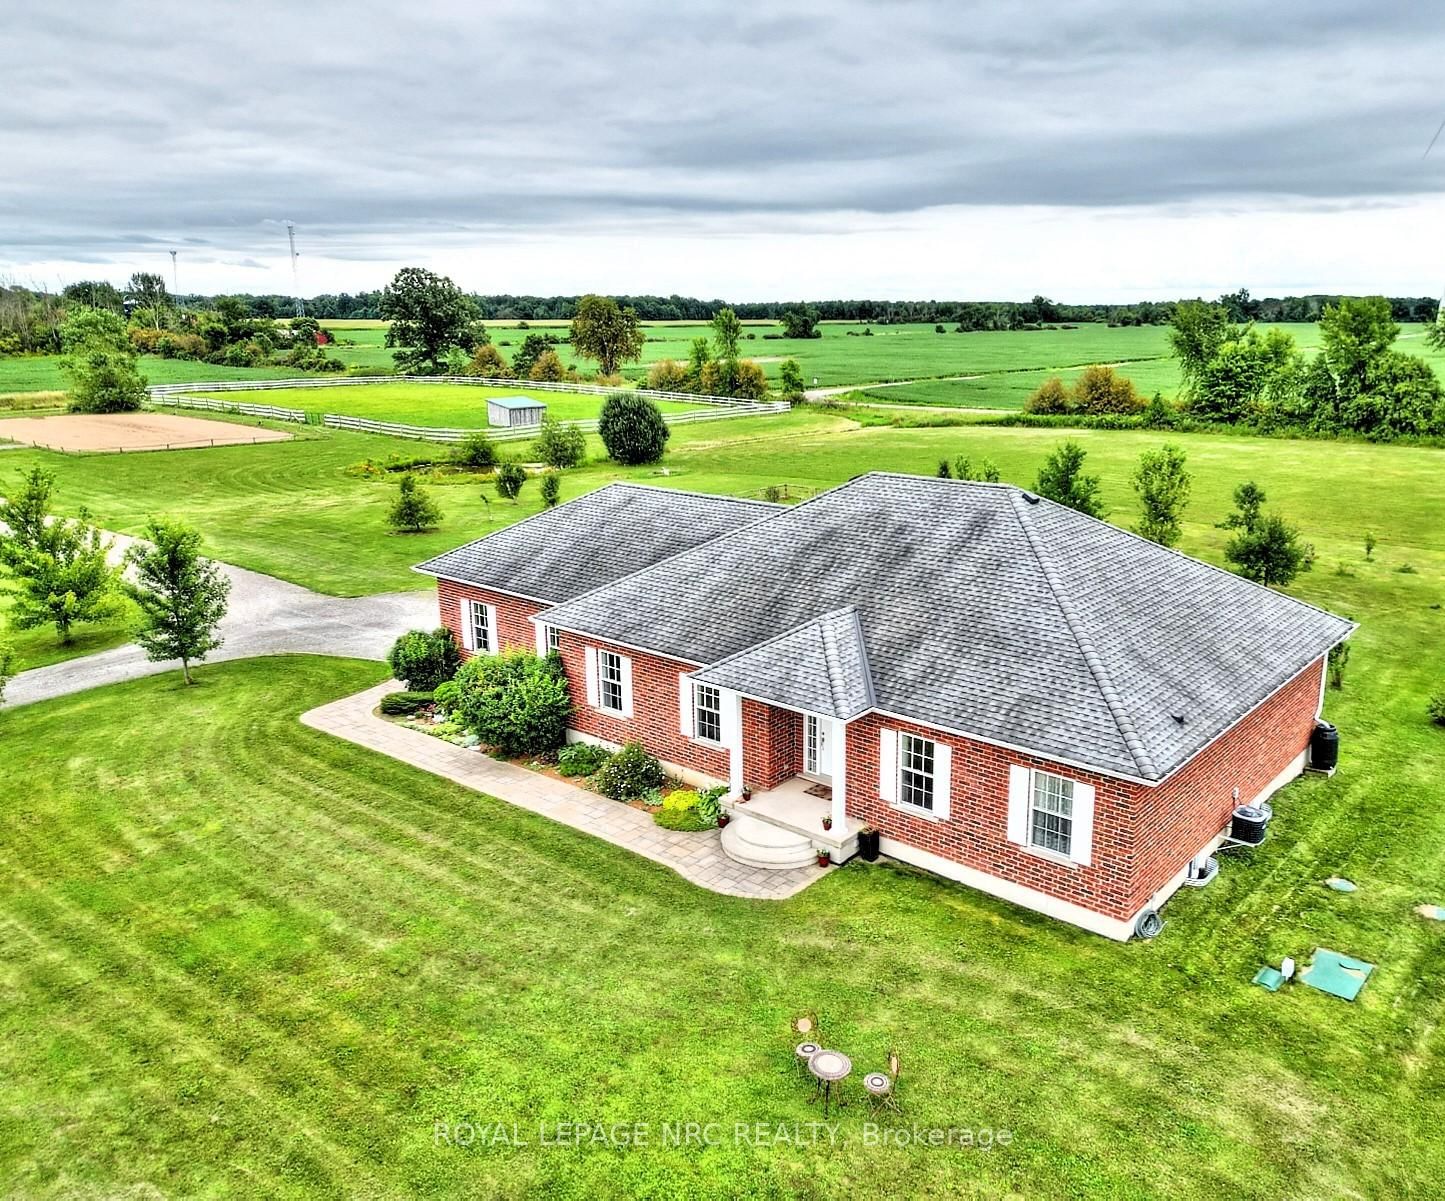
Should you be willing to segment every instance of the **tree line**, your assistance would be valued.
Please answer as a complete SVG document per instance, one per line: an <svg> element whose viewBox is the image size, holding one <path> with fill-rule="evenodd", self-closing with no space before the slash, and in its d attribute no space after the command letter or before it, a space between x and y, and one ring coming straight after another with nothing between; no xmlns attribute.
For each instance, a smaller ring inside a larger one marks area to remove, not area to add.
<svg viewBox="0 0 1445 1201"><path fill-rule="evenodd" d="M723 309L731 309L740 320L788 321L790 314L810 310L814 321L848 321L880 324L930 323L957 331L1034 329L1053 324L1102 323L1118 326L1170 324L1182 300L1068 304L1038 294L1027 301L983 300L896 300L840 299L805 301L732 302L675 295L614 295L620 307L632 309L643 322L672 321L709 322ZM59 349L58 328L68 304L79 303L123 313L143 310L143 318L155 317L158 274L138 272L123 289L99 280L77 281L58 293L0 284L0 354L55 352ZM1326 294L1257 298L1243 288L1218 299L1235 323L1314 322L1346 296ZM475 306L478 320L573 320L584 295L540 296L462 292ZM166 298L162 306L182 311L217 309L223 299L236 303L242 316L263 321L289 317L295 312L296 298L277 294L239 294L232 296L181 294ZM306 314L319 320L382 319L385 288L355 293L324 293L304 300ZM1439 303L1435 297L1387 297L1393 319L1403 323L1428 322L1436 319Z"/></svg>

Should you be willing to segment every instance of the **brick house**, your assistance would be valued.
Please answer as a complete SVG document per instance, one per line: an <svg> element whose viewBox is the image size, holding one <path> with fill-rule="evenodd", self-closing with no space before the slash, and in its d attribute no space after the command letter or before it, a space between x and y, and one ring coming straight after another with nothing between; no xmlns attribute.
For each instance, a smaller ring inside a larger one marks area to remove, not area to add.
<svg viewBox="0 0 1445 1201"><path fill-rule="evenodd" d="M754 866L796 866L821 847L846 860L866 823L880 830L883 853L1113 938L1129 938L1141 913L1158 908L1220 841L1237 804L1264 799L1301 771L1323 699L1326 653L1354 629L1346 620L1010 486L871 473L793 508L617 483L419 566L437 579L441 617L470 654L523 646L559 654L575 701L570 738L612 745L639 740L682 779L728 786L727 853Z"/></svg>

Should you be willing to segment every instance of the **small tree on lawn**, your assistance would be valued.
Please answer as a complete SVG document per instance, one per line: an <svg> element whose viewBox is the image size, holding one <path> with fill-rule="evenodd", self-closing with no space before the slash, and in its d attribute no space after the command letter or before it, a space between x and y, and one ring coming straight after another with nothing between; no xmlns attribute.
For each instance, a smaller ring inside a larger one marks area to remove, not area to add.
<svg viewBox="0 0 1445 1201"><path fill-rule="evenodd" d="M662 458L670 432L657 407L647 397L620 392L609 397L604 404L600 417L598 431L610 458L621 465L632 466L656 462Z"/></svg>
<svg viewBox="0 0 1445 1201"><path fill-rule="evenodd" d="M476 346L469 361L462 369L461 374L487 378L506 379L513 378L513 369L496 347L489 341Z"/></svg>
<svg viewBox="0 0 1445 1201"><path fill-rule="evenodd" d="M550 417L542 422L541 431L534 444L534 451L541 461L554 468L571 468L581 464L585 455L585 436L576 425L565 425Z"/></svg>
<svg viewBox="0 0 1445 1201"><path fill-rule="evenodd" d="M411 473L402 476L399 482L397 494L389 511L387 520L394 531L404 533L417 533L436 528L440 523L442 516L439 507Z"/></svg>
<svg viewBox="0 0 1445 1201"><path fill-rule="evenodd" d="M779 390L782 398L792 405L802 403L805 399L805 380L800 366L796 360L789 358L780 365L779 380Z"/></svg>
<svg viewBox="0 0 1445 1201"><path fill-rule="evenodd" d="M495 483L496 491L500 497L516 503L519 495L527 479L526 470L516 461L508 461L501 466L497 473Z"/></svg>
<svg viewBox="0 0 1445 1201"><path fill-rule="evenodd" d="M540 354L530 368L527 378L535 382L561 382L567 379L567 370L561 359L555 350L547 349Z"/></svg>
<svg viewBox="0 0 1445 1201"><path fill-rule="evenodd" d="M555 507L560 501L560 487L561 473L555 470L544 473L541 482L541 497L546 508Z"/></svg>
<svg viewBox="0 0 1445 1201"><path fill-rule="evenodd" d="M117 581L120 570L109 563L109 546L82 508L78 519L53 518L32 544L9 534L0 539L0 560L10 572L11 580L6 590L13 598L10 620L15 629L31 629L53 623L61 644L69 644L76 624L99 621L116 614L118 607Z"/></svg>
<svg viewBox="0 0 1445 1201"><path fill-rule="evenodd" d="M1131 483L1140 496L1142 516L1134 532L1165 547L1175 547L1181 536L1180 520L1190 494L1192 478L1185 468L1186 456L1178 447L1166 444L1156 451L1144 451Z"/></svg>
<svg viewBox="0 0 1445 1201"><path fill-rule="evenodd" d="M950 463L947 459L940 459L936 473L937 478L948 480L953 478L953 472Z"/></svg>
<svg viewBox="0 0 1445 1201"><path fill-rule="evenodd" d="M713 333L713 343L719 359L733 359L737 357L739 345L742 335L742 325L734 310L730 308L722 308L716 313L711 322Z"/></svg>
<svg viewBox="0 0 1445 1201"><path fill-rule="evenodd" d="M153 663L180 659L186 685L193 684L189 666L223 644L217 629L227 609L231 583L214 562L200 556L201 534L182 522L151 519L146 526L145 541L131 547L125 558L134 575L124 588L141 610L141 623L135 638Z"/></svg>
<svg viewBox="0 0 1445 1201"><path fill-rule="evenodd" d="M1035 491L1045 498L1095 518L1102 518L1104 511L1099 497L1100 477L1085 475L1082 470L1086 453L1080 445L1072 441L1065 441L1053 452L1040 470L1035 485Z"/></svg>
<svg viewBox="0 0 1445 1201"><path fill-rule="evenodd" d="M1300 573L1311 568L1311 548L1300 540L1298 530L1278 515L1264 513L1265 492L1252 482L1248 482L1235 489L1236 512L1220 525L1240 531L1226 544L1225 557L1246 578L1267 586L1286 587Z"/></svg>

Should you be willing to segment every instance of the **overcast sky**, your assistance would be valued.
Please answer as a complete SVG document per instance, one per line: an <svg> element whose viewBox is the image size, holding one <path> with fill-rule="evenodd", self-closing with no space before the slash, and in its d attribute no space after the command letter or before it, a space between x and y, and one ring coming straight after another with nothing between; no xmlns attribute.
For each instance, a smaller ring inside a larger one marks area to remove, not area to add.
<svg viewBox="0 0 1445 1201"><path fill-rule="evenodd" d="M798 2L776 5L528 0L202 4L68 0L12 7L3 24L5 80L0 92L0 274L39 284L164 269L177 248L181 291L292 292L283 220L297 223L302 293L381 287L399 265L428 265L481 292L656 292L747 299L847 296L1117 300L1250 289L1258 295L1333 290L1436 295L1445 283L1445 139L1423 156L1445 113L1445 8L1427 3L1033 0L1026 4Z"/></svg>

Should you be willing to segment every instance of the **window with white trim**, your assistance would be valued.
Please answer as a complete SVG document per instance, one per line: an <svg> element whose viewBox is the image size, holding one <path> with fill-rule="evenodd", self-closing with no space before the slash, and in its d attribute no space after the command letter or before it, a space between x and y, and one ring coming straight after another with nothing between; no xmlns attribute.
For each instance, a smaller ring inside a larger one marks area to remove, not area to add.
<svg viewBox="0 0 1445 1201"><path fill-rule="evenodd" d="M599 650L597 658L598 666L598 692L600 708L619 714L624 711L624 678L622 657L613 651Z"/></svg>
<svg viewBox="0 0 1445 1201"><path fill-rule="evenodd" d="M702 684L693 684L694 737L699 740L717 743L722 742L722 714L721 695L718 687Z"/></svg>
<svg viewBox="0 0 1445 1201"><path fill-rule="evenodd" d="M493 649L493 636L490 617L491 611L490 606L482 602L470 601L471 647L477 651L488 652Z"/></svg>
<svg viewBox="0 0 1445 1201"><path fill-rule="evenodd" d="M547 654L559 654L561 648L560 637L561 631L557 626L544 625L545 634L544 643Z"/></svg>
<svg viewBox="0 0 1445 1201"><path fill-rule="evenodd" d="M1028 837L1031 846L1067 857L1072 854L1074 816L1074 781L1039 770L1033 770L1031 780Z"/></svg>
<svg viewBox="0 0 1445 1201"><path fill-rule="evenodd" d="M898 804L932 813L935 807L936 761L936 745L933 741L906 733L900 733L898 752L899 784L898 789Z"/></svg>

